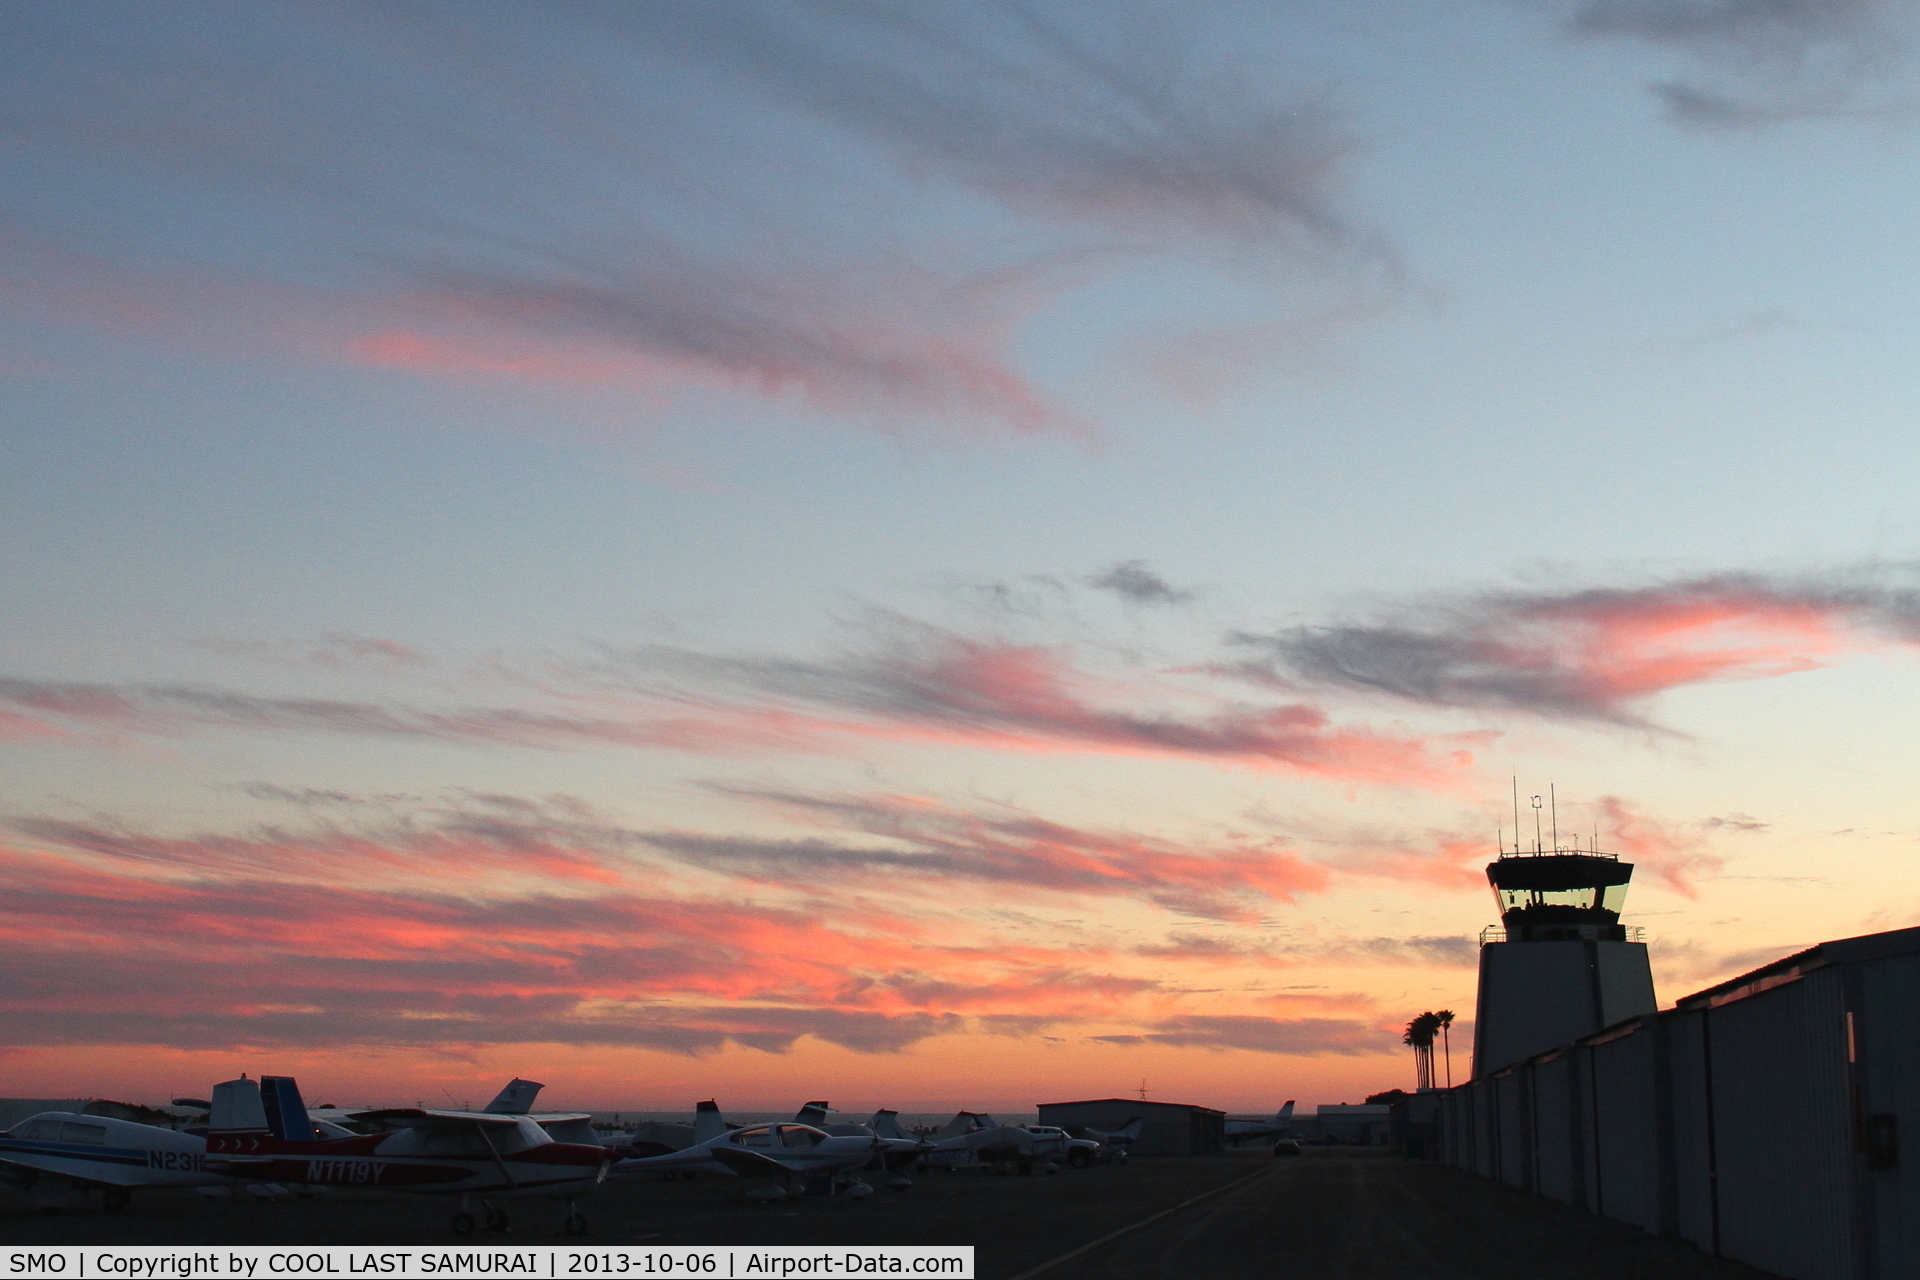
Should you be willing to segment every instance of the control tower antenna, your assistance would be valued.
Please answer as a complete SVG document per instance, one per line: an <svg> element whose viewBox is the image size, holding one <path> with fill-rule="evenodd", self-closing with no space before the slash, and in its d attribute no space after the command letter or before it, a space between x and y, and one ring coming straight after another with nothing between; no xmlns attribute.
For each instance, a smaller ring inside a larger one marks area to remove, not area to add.
<svg viewBox="0 0 1920 1280"><path fill-rule="evenodd" d="M1520 851L1520 827L1517 773L1512 776L1513 811L1515 834L1514 854L1518 855Z"/></svg>
<svg viewBox="0 0 1920 1280"><path fill-rule="evenodd" d="M1579 850L1577 829L1570 830L1575 848L1563 848L1557 829L1557 786L1546 795L1530 797L1536 820L1536 848L1525 852L1515 848L1485 869L1500 912L1500 926L1482 932L1473 1078L1480 1079L1533 1055L1657 1009L1646 946L1637 928L1619 923L1634 866L1598 849L1598 821L1592 822L1593 848ZM1555 818L1552 847L1546 846L1548 817Z"/></svg>
<svg viewBox="0 0 1920 1280"><path fill-rule="evenodd" d="M1553 848L1555 852L1560 852L1557 822L1557 792L1555 784L1550 781L1550 789L1549 793L1552 818Z"/></svg>

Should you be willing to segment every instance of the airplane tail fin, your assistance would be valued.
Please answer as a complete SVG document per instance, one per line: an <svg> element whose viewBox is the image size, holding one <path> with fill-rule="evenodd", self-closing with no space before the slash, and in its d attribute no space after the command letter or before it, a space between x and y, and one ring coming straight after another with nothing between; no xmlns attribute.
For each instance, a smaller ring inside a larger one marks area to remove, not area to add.
<svg viewBox="0 0 1920 1280"><path fill-rule="evenodd" d="M805 1124L818 1128L828 1123L831 1110L829 1103L825 1101L808 1101L796 1114L794 1118L796 1122Z"/></svg>
<svg viewBox="0 0 1920 1280"><path fill-rule="evenodd" d="M724 1135L727 1131L725 1123L715 1101L709 1100L697 1103L694 1124L694 1143L697 1145Z"/></svg>
<svg viewBox="0 0 1920 1280"><path fill-rule="evenodd" d="M1143 1117L1134 1117L1129 1120L1127 1124L1108 1136L1130 1142L1138 1138L1143 1130L1144 1121Z"/></svg>
<svg viewBox="0 0 1920 1280"><path fill-rule="evenodd" d="M973 1113L957 1112L954 1118L941 1127L933 1136L937 1140L941 1140L961 1136L971 1131L972 1127Z"/></svg>
<svg viewBox="0 0 1920 1280"><path fill-rule="evenodd" d="M275 1138L291 1141L313 1141L315 1128L302 1100L295 1079L291 1077L262 1076L260 1080L260 1096L268 1130Z"/></svg>
<svg viewBox="0 0 1920 1280"><path fill-rule="evenodd" d="M898 1112L890 1109L883 1109L876 1112L867 1126L879 1137L893 1139L911 1137L901 1129L897 1119Z"/></svg>
<svg viewBox="0 0 1920 1280"><path fill-rule="evenodd" d="M535 1098L544 1087L542 1083L530 1081L516 1077L508 1083L484 1109L485 1113L494 1114L524 1115L531 1111Z"/></svg>
<svg viewBox="0 0 1920 1280"><path fill-rule="evenodd" d="M239 1080L217 1083L212 1090L208 1121L209 1130L213 1132L267 1132L269 1128L266 1110L263 1105L259 1083L242 1076Z"/></svg>
<svg viewBox="0 0 1920 1280"><path fill-rule="evenodd" d="M1278 1121L1283 1122L1289 1119L1293 1113L1295 1104L1294 1100L1287 1100L1276 1114L1275 1119Z"/></svg>

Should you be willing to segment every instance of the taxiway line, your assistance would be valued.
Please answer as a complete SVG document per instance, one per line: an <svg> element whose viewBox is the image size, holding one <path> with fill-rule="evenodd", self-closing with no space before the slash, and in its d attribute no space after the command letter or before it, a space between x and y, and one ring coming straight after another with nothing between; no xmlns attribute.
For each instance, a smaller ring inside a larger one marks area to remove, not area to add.
<svg viewBox="0 0 1920 1280"><path fill-rule="evenodd" d="M1019 1273L1011 1280L1027 1280L1122 1236L1151 1224L1201 1201L1228 1191L1272 1172L1274 1167L1269 1166L1218 1187L1209 1190L1107 1234Z"/></svg>

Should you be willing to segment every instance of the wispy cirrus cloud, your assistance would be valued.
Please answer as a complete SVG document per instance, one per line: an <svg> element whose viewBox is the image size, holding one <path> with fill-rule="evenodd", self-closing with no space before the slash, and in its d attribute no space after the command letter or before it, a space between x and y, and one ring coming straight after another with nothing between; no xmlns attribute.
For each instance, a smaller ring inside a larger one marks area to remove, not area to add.
<svg viewBox="0 0 1920 1280"><path fill-rule="evenodd" d="M1382 621L1299 627L1275 633L1238 633L1233 643L1263 657L1222 668L1256 680L1383 695L1431 706L1527 713L1650 729L1647 706L1661 692L1703 682L1762 678L1815 669L1872 646L1920 641L1920 594L1911 566L1872 566L1815 574L1725 573L1631 586L1545 591L1491 591L1391 610Z"/></svg>
<svg viewBox="0 0 1920 1280"><path fill-rule="evenodd" d="M1336 1055L1355 1056L1391 1052L1394 1041L1376 1026L1355 1020L1316 1018L1283 1019L1246 1015L1188 1015L1155 1021L1149 1030L1139 1033L1102 1035L1094 1039L1121 1045L1159 1045L1308 1056Z"/></svg>
<svg viewBox="0 0 1920 1280"><path fill-rule="evenodd" d="M17 1044L155 1043L187 1048L355 1044L438 1047L536 1043L624 1046L694 1054L733 1044L780 1052L807 1036L864 1052L885 1052L980 1024L1004 1033L1146 1018L1154 1023L1218 1000L1218 981L1181 982L1183 972L1218 972L1219 955L1148 953L1024 927L1017 937L955 911L954 883L1040 888L1094 902L1126 894L1189 911L1278 891L1242 865L1207 870L1198 856L1085 847L1085 838L1057 827L1039 854L1030 827L994 837L1034 859L1010 871L965 861L1006 856L1000 845L970 848L964 823L934 823L958 869L946 910L876 905L873 894L832 892L835 872L808 865L781 869L789 906L737 879L693 889L657 872L685 855L673 839L619 827L566 797L527 798L459 793L435 802L281 788L261 796L297 802L302 823L176 836L102 820L14 817L0 859L8 884L0 1009ZM1351 1012L1355 999L1300 995L1289 1006Z"/></svg>
<svg viewBox="0 0 1920 1280"><path fill-rule="evenodd" d="M675 688L716 711L750 713L802 730L969 744L1005 749L1150 756L1279 769L1345 780L1450 788L1472 763L1473 734L1428 740L1339 725L1320 707L1303 701L1264 705L1224 700L1213 691L1134 677L1122 688L1075 668L1069 648L973 636L896 615L881 614L855 630L856 644L827 659L717 654L661 647L611 654L606 662L574 673L616 691L660 694Z"/></svg>
<svg viewBox="0 0 1920 1280"><path fill-rule="evenodd" d="M670 709L626 707L598 716L553 708L497 705L433 709L395 700L376 702L264 695L210 684L106 683L0 677L0 704L11 705L0 728L13 726L15 737L68 740L104 734L171 736L211 731L325 734L562 749L599 745L723 752L751 747L794 746L803 740L772 719L675 714Z"/></svg>
<svg viewBox="0 0 1920 1280"><path fill-rule="evenodd" d="M422 651L395 639L329 632L309 640L247 640L212 636L195 638L188 643L194 648L275 665L295 667L309 666L332 671L396 671L431 665L434 659Z"/></svg>
<svg viewBox="0 0 1920 1280"><path fill-rule="evenodd" d="M808 112L879 140L917 171L937 173L1011 208L1063 223L1092 225L1144 242L1275 245L1297 240L1322 249L1350 243L1357 235L1326 198L1328 179L1344 148L1324 107L1304 97L1263 101L1252 79L1199 61L1190 22L1145 6L1117 6L1092 27L1063 7L1021 3L989 3L966 14L835 1L798 6L743 2L688 11L596 5L595 18L650 44L668 42L775 92Z"/></svg>
<svg viewBox="0 0 1920 1280"><path fill-rule="evenodd" d="M891 841L881 848L813 838L780 840L670 833L649 834L647 842L688 861L745 876L797 883L857 880L924 892L948 893L965 882L1077 897L1133 897L1186 915L1255 922L1271 908L1329 888L1329 873L1283 848L1249 842L1211 849L1128 833L1081 830L1008 807L974 813L912 797L826 797L729 789Z"/></svg>
<svg viewBox="0 0 1920 1280"><path fill-rule="evenodd" d="M1468 937L1456 935L1416 935L1404 937L1343 937L1303 942L1287 941L1258 941L1175 933L1164 940L1134 948L1139 955L1235 966L1250 964L1295 965L1453 967L1470 967L1477 963L1477 944Z"/></svg>
<svg viewBox="0 0 1920 1280"><path fill-rule="evenodd" d="M1910 114L1912 102L1872 102L1868 97L1908 60L1913 6L1905 0L1579 0L1565 19L1567 30L1581 38L1630 40L1683 53L1722 79L1717 86L1689 78L1659 81L1650 86L1677 124L1707 128L1751 128L1807 118Z"/></svg>
<svg viewBox="0 0 1920 1280"><path fill-rule="evenodd" d="M1724 858L1707 850L1707 832L1727 827L1725 819L1711 819L1698 825L1666 822L1640 812L1616 796L1602 796L1597 803L1600 823L1607 831L1609 848L1627 856L1638 866L1657 876L1665 886L1690 899L1699 897L1693 878L1714 875L1726 864ZM1734 830L1753 830L1752 824L1738 824Z"/></svg>
<svg viewBox="0 0 1920 1280"><path fill-rule="evenodd" d="M1232 67L1183 20L1135 3L1092 14L1062 5L997 4L948 9L824 2L791 6L731 0L697 6L427 2L400 8L353 4L296 10L239 5L156 17L135 31L82 4L21 16L10 75L29 88L5 103L8 136L49 170L87 174L210 226L245 225L245 234L182 245L123 219L29 218L43 234L107 266L88 283L197 316L154 329L219 331L224 304L205 281L248 280L297 293L339 315L338 334L313 336L319 357L456 377L611 380L669 389L722 387L887 426L927 420L967 434L1088 430L1022 367L1015 332L1037 306L1148 259L1174 259L1253 283L1289 304L1316 270L1340 293L1379 291L1392 255L1337 210L1345 139L1323 96L1275 84L1267 62ZM275 327L228 314L229 338L251 341Z"/></svg>
<svg viewBox="0 0 1920 1280"><path fill-rule="evenodd" d="M1087 580L1090 586L1112 592L1131 603L1143 605L1171 605L1184 603L1192 599L1194 594L1191 590L1177 588L1147 567L1143 560L1130 560L1117 563Z"/></svg>
<svg viewBox="0 0 1920 1280"><path fill-rule="evenodd" d="M1243 840L1209 848L1123 832L1082 830L1006 806L975 813L917 798L886 796L833 797L718 787L719 794L755 801L815 824L887 839L886 845L816 837L775 838L625 827L566 795L535 799L461 791L431 800L254 786L249 794L306 810L301 823L263 823L240 831L164 836L123 824L29 816L6 820L10 830L52 846L164 871L333 883L357 875L437 889L478 877L492 884L635 885L658 883L663 860L761 884L778 884L822 896L835 888L874 887L950 900L971 887L1039 892L1065 902L1126 896L1186 915L1246 921L1330 887L1329 872L1270 842Z"/></svg>
<svg viewBox="0 0 1920 1280"><path fill-rule="evenodd" d="M626 1045L698 1053L729 1041L775 1051L808 1034L866 1052L887 1050L962 1026L963 1010L1037 1009L1062 1018L1080 1015L1089 997L1048 992L1094 958L1057 951L1034 963L1035 947L1000 953L930 939L904 920L844 914L830 923L812 912L604 890L563 895L468 882L435 890L397 887L385 857L364 858L359 884L208 873L209 857L173 848L175 877L148 866L131 873L20 850L0 851L14 893L5 906L7 990L0 1000L18 1042L148 1041L194 1047L244 1043L433 1045L543 1042ZM40 842L57 848L70 833L48 829Z"/></svg>

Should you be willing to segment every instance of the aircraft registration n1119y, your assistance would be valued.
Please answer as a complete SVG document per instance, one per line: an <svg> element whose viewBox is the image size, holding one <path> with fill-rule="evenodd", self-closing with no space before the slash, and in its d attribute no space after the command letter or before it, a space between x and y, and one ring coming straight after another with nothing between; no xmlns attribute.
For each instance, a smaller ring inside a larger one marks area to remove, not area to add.
<svg viewBox="0 0 1920 1280"><path fill-rule="evenodd" d="M566 1232L582 1235L588 1224L573 1202L605 1179L610 1152L598 1145L558 1142L529 1116L489 1112L383 1109L346 1113L343 1125L370 1131L336 1136L343 1124L316 1127L291 1077L264 1076L257 1082L243 1078L214 1086L203 1162L205 1169L242 1182L364 1187L405 1193L461 1196L451 1227L458 1234L469 1234L476 1228L470 1205L479 1200L489 1230L505 1230L508 1214L492 1205L492 1200L537 1197L567 1202Z"/></svg>

